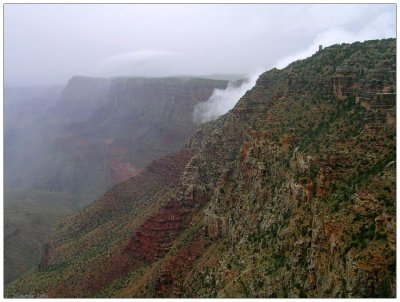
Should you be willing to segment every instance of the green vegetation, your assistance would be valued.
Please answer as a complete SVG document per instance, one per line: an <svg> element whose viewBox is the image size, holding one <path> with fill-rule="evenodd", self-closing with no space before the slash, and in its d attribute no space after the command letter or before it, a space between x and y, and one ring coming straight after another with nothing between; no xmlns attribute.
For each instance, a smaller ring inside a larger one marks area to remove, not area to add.
<svg viewBox="0 0 400 302"><path fill-rule="evenodd" d="M394 297L396 293L395 281L396 213L395 126L387 116L395 107L394 95L383 101L376 94L395 87L395 39L338 45L324 49L306 60L298 61L281 70L274 69L261 75L255 87L245 95L231 112L215 121L201 126L187 144L195 154L192 160L183 164L181 177L175 183L165 184L172 176L141 181L141 177L116 187L93 205L64 221L51 240L53 261L59 264L68 259L68 266L61 271L36 272L19 280L9 289L22 293L30 293L29 284L34 284L36 292L49 292L55 296L69 295L73 296L94 295L101 297L120 295L132 297L379 297ZM143 261L140 274L135 266L127 273L123 268L130 267L132 259ZM92 284L86 280L94 275L99 283ZM163 162L162 171L170 171L167 163ZM153 254L159 251L161 255L152 259ZM55 281L48 281L51 272ZM362 101L363 94L370 97Z"/></svg>
<svg viewBox="0 0 400 302"><path fill-rule="evenodd" d="M5 192L4 217L4 236L5 277L4 281L6 286L21 273L26 271L33 267L35 263L39 262L42 251L42 247L48 235L54 228L58 220L62 217L70 213L77 208L76 201L70 195L62 193L33 190L14 190Z"/></svg>

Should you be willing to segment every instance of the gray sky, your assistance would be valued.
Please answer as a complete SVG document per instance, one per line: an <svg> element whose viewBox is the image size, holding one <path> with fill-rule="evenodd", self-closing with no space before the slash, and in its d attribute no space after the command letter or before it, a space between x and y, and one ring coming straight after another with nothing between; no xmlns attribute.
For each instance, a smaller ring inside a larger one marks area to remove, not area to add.
<svg viewBox="0 0 400 302"><path fill-rule="evenodd" d="M137 4L101 5L97 4L83 5L39 4L6 4L4 11L4 64L6 85L35 85L64 84L72 75L107 76L136 75L141 76L161 76L183 74L248 73L277 66L283 67L292 60L305 57L315 52L319 43L325 46L340 42L362 41L368 39L396 37L396 12L394 4L356 4L310 5L292 4L237 5L227 4L222 5L192 4L183 5L159 4L141 5Z"/></svg>

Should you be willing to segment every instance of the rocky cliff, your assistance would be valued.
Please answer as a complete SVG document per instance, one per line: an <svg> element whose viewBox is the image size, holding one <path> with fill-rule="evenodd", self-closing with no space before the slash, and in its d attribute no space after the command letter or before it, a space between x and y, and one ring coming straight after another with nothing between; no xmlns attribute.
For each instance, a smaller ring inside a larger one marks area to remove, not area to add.
<svg viewBox="0 0 400 302"><path fill-rule="evenodd" d="M66 124L85 121L90 118L94 111L107 103L109 96L109 91L111 83L111 79L101 78L96 78L80 76L73 76L68 82L60 97L54 107L49 112L49 116L58 120Z"/></svg>
<svg viewBox="0 0 400 302"><path fill-rule="evenodd" d="M195 105L208 99L215 88L223 88L227 86L228 81L187 78L116 78L111 81L107 101L103 106L99 106L86 121L72 124L65 128L57 142L60 149L65 150L73 156L79 166L89 165L93 171L93 166L100 162L108 169L112 184L117 183L136 175L148 164L154 159L181 149L195 127L192 117L192 112Z"/></svg>
<svg viewBox="0 0 400 302"><path fill-rule="evenodd" d="M261 75L253 89L247 92L229 113L197 129L182 151L154 162L143 173L117 186L86 209L64 220L46 245L39 271L25 275L7 290L7 296L96 297L396 297L396 130L395 125L396 89L396 40L390 39L332 46L318 52L308 59L295 62L281 70L273 69Z"/></svg>
<svg viewBox="0 0 400 302"><path fill-rule="evenodd" d="M5 187L13 193L5 195L5 221L12 236L8 236L5 245L6 284L40 260L41 245L52 230L56 220L76 209L87 205L110 189L115 184L145 172L144 167L154 159L180 149L193 131L195 125L192 119L192 112L195 105L208 99L215 88L224 88L229 82L222 80L213 80L189 78L122 78L108 79L81 77L73 77L61 93L61 89L40 94L37 98L31 99L34 91L7 90L5 116ZM21 224L21 216L25 218Z"/></svg>
<svg viewBox="0 0 400 302"><path fill-rule="evenodd" d="M43 97L35 102L28 100L18 105L19 111L7 110L6 131L7 145L6 152L7 162L6 183L8 187L64 192L76 195L86 204L105 192L114 184L125 180L140 173L152 160L180 149L191 134L196 125L192 120L192 112L195 105L208 99L215 88L225 88L229 81L189 78L122 78L106 79L77 76L70 80L57 101L51 100L54 104L48 105ZM26 111L24 121L16 122L18 115ZM26 173L20 173L20 165L26 166ZM39 107L35 111L29 110L35 103ZM12 102L8 100L7 105Z"/></svg>

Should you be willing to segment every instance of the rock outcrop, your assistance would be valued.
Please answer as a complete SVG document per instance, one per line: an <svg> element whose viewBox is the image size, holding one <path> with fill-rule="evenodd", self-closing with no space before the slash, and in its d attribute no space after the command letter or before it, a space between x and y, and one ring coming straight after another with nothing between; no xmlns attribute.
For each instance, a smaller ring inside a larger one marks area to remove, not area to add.
<svg viewBox="0 0 400 302"><path fill-rule="evenodd" d="M50 240L47 259L52 259L44 270L24 276L8 290L7 295L30 295L123 297L396 297L396 168L396 130L394 125L396 52L394 39L360 43L335 45L319 51L310 58L295 62L281 70L273 69L261 75L254 88L246 93L229 113L197 129L182 152L190 155L179 165L182 154L175 157L182 173L174 173L176 168L168 166L173 175L157 182L144 176L154 171L152 165L141 174L118 186L85 210L64 221ZM100 280L93 287L88 280ZM63 291L53 291L62 285Z"/></svg>
<svg viewBox="0 0 400 302"><path fill-rule="evenodd" d="M32 89L6 91L5 158L5 186L9 189L22 188L32 190L32 197L38 196L35 191L49 192L48 196L67 196L75 201L73 208L69 204L63 204L67 198L55 200L63 211L51 210L58 217L69 214L72 210L86 206L112 188L113 185L145 172L145 168L153 160L181 149L196 126L192 119L192 114L194 106L207 100L216 88L225 88L229 81L191 78L120 78L106 79L77 76L72 78L63 90L57 87L39 93ZM54 226L55 219L47 217L49 208L45 200L33 198L32 203L39 208L26 218L22 229L18 219L8 221L14 227L19 229L19 236L11 236L6 243L6 279L8 283L22 272L38 264L42 244ZM19 207L20 214L6 213L11 218L27 214ZM35 227L33 235L28 222ZM33 237L23 241L24 236ZM9 247L15 251L9 253ZM28 99L36 94L36 98ZM7 194L5 202L9 202Z"/></svg>
<svg viewBox="0 0 400 302"><path fill-rule="evenodd" d="M99 188L107 189L113 184L123 181L140 173L152 160L181 149L193 131L196 126L192 118L192 112L195 105L208 99L215 88L223 88L227 86L228 81L190 78L117 78L98 83L99 79L89 79L77 77L71 80L56 107L81 108L76 105L77 100L84 102L82 98L96 100L87 105L92 109L85 119L69 123L57 138L56 145L59 150L72 158L72 163L76 177L85 179L86 186L82 186L79 181L71 185L69 190L76 191L88 199L97 197L100 192ZM97 91L89 93L95 84L99 85L103 83ZM95 187L87 192L90 186Z"/></svg>

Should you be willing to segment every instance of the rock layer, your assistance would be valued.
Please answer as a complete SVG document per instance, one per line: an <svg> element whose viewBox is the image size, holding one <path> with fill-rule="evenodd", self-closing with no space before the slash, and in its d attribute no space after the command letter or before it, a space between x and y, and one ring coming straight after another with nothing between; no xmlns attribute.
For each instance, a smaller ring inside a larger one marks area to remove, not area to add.
<svg viewBox="0 0 400 302"><path fill-rule="evenodd" d="M123 297L394 297L396 293L395 267L396 191L396 131L391 114L395 111L395 39L361 43L334 45L318 52L308 59L295 62L282 70L273 69L261 75L254 88L243 96L232 111L213 122L204 124L197 129L187 144L190 154L180 174L170 164L165 170L172 170L171 183L146 182L143 195L139 186L147 173L154 173L160 165L148 167L145 172L112 190L86 210L67 220L50 239L49 258L53 259L42 272L34 272L14 284L7 294L44 294L80 296ZM82 280L81 269L92 272L92 276L113 275L109 282L101 281L97 287L76 287ZM108 259L107 254L113 259L132 259L120 267ZM95 209L104 207L119 212L123 219L117 219L107 211ZM64 283L65 292L51 292ZM50 282L49 277L53 272L60 279ZM95 221L86 228L81 225L91 220Z"/></svg>

